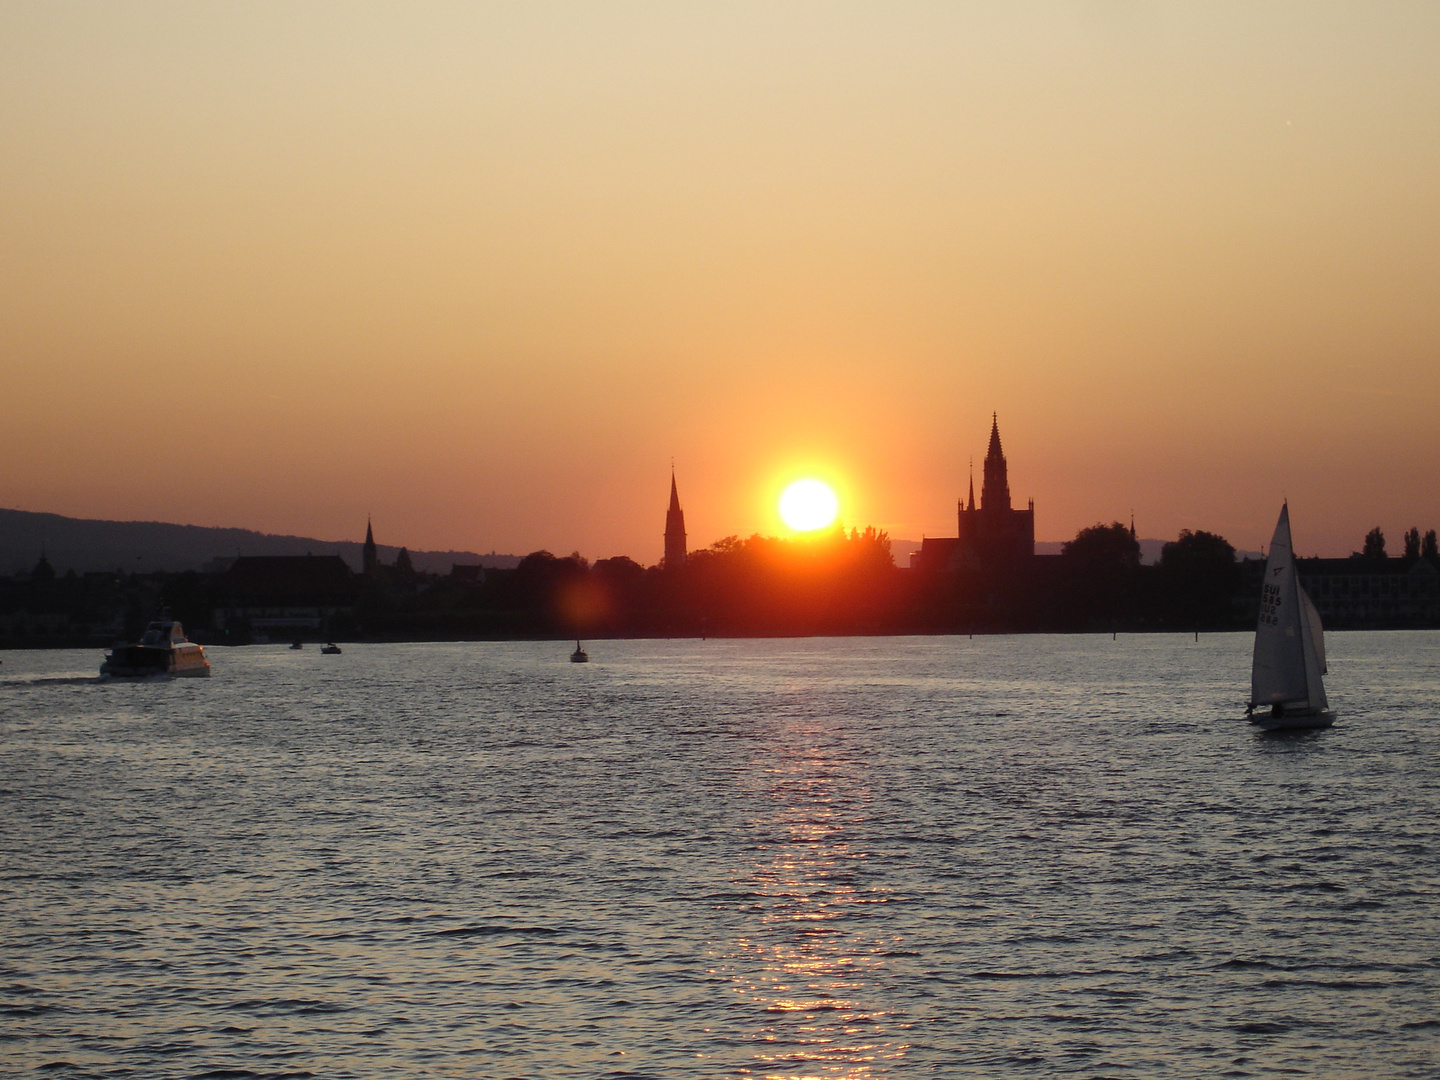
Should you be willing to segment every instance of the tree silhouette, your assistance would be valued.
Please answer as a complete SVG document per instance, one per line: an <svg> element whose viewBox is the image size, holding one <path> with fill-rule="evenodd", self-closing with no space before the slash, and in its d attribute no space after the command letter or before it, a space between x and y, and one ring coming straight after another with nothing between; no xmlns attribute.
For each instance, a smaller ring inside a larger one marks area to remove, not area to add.
<svg viewBox="0 0 1440 1080"><path fill-rule="evenodd" d="M1239 568L1235 560L1235 549L1223 537L1204 531L1191 532L1188 528L1180 533L1178 539L1163 545L1159 567L1167 616L1176 625L1213 628L1227 625L1231 620L1231 599L1239 584Z"/></svg>
<svg viewBox="0 0 1440 1080"><path fill-rule="evenodd" d="M1137 539L1133 537L1126 526L1117 521L1108 525L1098 524L1080 530L1074 539L1062 544L1062 554L1076 564L1092 568L1138 566L1140 562L1140 547Z"/></svg>
<svg viewBox="0 0 1440 1080"><path fill-rule="evenodd" d="M575 555L565 558L557 557L547 550L539 550L523 557L515 570L513 585L516 605L527 617L546 630L570 632L574 622L566 600L588 575L588 566L583 559Z"/></svg>
<svg viewBox="0 0 1440 1080"><path fill-rule="evenodd" d="M609 581L628 586L635 584L644 576L644 567L627 556L621 555L610 558L598 560L592 565L592 571L598 576Z"/></svg>
<svg viewBox="0 0 1440 1080"><path fill-rule="evenodd" d="M1404 559L1412 562L1419 559L1421 551L1421 535L1418 527L1413 527L1404 533Z"/></svg>
<svg viewBox="0 0 1440 1080"><path fill-rule="evenodd" d="M878 629L893 622L897 580L888 535L873 528L847 531L839 527L789 539L753 535L747 539L729 536L700 551L692 552L678 574L666 576L662 607L691 628L720 633L782 633L855 632L862 628Z"/></svg>
<svg viewBox="0 0 1440 1080"><path fill-rule="evenodd" d="M1422 556L1427 559L1432 560L1440 559L1440 548L1437 548L1437 534L1436 530L1432 529L1426 532L1423 539L1422 548Z"/></svg>
<svg viewBox="0 0 1440 1080"><path fill-rule="evenodd" d="M403 581L413 581L415 574L412 559L406 547L401 547L397 555L394 565L395 575Z"/></svg>
<svg viewBox="0 0 1440 1080"><path fill-rule="evenodd" d="M1117 521L1109 525L1099 524L1080 530L1074 539L1062 545L1062 563L1064 568L1067 621L1076 626L1108 627L1133 615L1140 571L1140 546L1128 527Z"/></svg>
<svg viewBox="0 0 1440 1080"><path fill-rule="evenodd" d="M1384 534L1378 526L1373 528L1366 535L1362 554L1363 558L1379 560L1386 558L1386 547Z"/></svg>

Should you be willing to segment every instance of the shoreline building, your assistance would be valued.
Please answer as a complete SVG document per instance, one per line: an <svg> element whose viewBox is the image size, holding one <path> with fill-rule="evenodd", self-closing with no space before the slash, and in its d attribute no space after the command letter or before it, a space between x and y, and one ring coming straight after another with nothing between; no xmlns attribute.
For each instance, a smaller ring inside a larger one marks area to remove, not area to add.
<svg viewBox="0 0 1440 1080"><path fill-rule="evenodd" d="M664 549L663 566L668 569L675 569L685 564L687 556L686 536L683 513L679 502L675 476L672 468L672 480L669 505L666 516L666 525L664 537Z"/></svg>
<svg viewBox="0 0 1440 1080"><path fill-rule="evenodd" d="M1368 629L1431 628L1440 626L1440 564L1424 557L1414 558L1394 557L1366 558L1353 556L1349 558L1295 558L1300 583L1318 611L1327 629ZM1253 624L1262 587L1265 563L1264 559L1247 559L1240 561L1241 592L1248 622Z"/></svg>
<svg viewBox="0 0 1440 1080"><path fill-rule="evenodd" d="M1033 558L1035 545L1034 500L1030 499L1026 509L1014 509L1008 482L1008 466L998 429L998 414L992 414L992 428L984 464L981 495L977 506L972 473L968 497L960 499L957 510L957 535L953 538L925 538L914 558L914 568L930 572L947 572L1011 565Z"/></svg>
<svg viewBox="0 0 1440 1080"><path fill-rule="evenodd" d="M344 559L337 555L239 556L221 577L218 602L212 613L212 628L219 632L257 641L269 641L272 636L284 639L331 636L337 632L336 624L352 624L361 583Z"/></svg>

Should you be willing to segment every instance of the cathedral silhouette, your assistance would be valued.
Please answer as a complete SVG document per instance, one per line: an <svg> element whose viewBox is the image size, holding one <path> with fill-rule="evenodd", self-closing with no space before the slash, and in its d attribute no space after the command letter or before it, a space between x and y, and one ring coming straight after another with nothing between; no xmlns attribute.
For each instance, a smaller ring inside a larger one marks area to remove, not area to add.
<svg viewBox="0 0 1440 1080"><path fill-rule="evenodd" d="M998 414L992 414L992 426L987 453L983 465L983 478L980 500L977 507L972 472L968 498L959 500L957 537L951 538L925 538L914 562L916 569L934 572L995 568L1014 565L1034 556L1034 503L1031 499L1026 509L1013 509L1008 481L1008 468L998 429Z"/></svg>

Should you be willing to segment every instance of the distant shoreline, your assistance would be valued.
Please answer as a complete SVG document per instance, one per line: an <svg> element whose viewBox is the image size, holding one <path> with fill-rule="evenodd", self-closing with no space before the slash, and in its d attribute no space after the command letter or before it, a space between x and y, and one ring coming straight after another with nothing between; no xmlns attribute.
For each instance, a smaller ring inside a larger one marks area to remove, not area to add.
<svg viewBox="0 0 1440 1080"><path fill-rule="evenodd" d="M1112 630L976 630L972 631L922 630L846 634L830 633L804 634L728 634L692 635L642 634L579 636L583 642L629 641L708 641L795 640L917 637L922 638L1032 637L1043 636L1070 637L1097 636L1182 636L1253 635L1253 628L1196 630L1121 628ZM368 645L546 642L575 642L576 635L536 635L532 636L491 636L336 638L335 642L343 646ZM0 644L0 652L26 653L40 651L92 651L114 648L116 641L91 641L66 644L48 643ZM194 640L208 648L292 648L286 641L228 643L197 635ZM1326 630L1326 636L1365 633L1440 633L1440 628L1379 627L1375 628ZM307 640L308 645L320 644L319 639Z"/></svg>

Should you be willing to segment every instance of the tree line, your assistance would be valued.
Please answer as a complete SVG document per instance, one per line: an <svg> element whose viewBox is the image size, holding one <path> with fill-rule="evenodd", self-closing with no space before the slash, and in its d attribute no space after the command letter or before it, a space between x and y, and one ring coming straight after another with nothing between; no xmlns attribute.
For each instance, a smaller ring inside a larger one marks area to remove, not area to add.
<svg viewBox="0 0 1440 1080"><path fill-rule="evenodd" d="M354 578L352 602L326 625L330 637L421 640L478 637L731 636L980 632L1244 629L1254 625L1255 597L1247 595L1243 565L1224 536L1186 529L1165 545L1155 566L1141 565L1140 545L1127 526L1114 522L1082 528L1057 556L1038 556L982 565L965 563L937 572L897 568L885 531L839 529L793 538L731 536L690 554L683 565L646 567L623 555L591 562L578 553L531 552L514 569L445 575L419 573L404 556L373 574ZM59 575L38 570L27 578L0 579L0 641L11 643L82 643L131 634L147 620L167 610L197 631L209 626L215 610L229 603L223 574ZM1425 559L1437 567L1436 532L1406 531L1401 566ZM1380 528L1368 532L1355 567L1391 565Z"/></svg>
<svg viewBox="0 0 1440 1080"><path fill-rule="evenodd" d="M1142 566L1138 541L1117 521L1082 529L1059 555L929 573L896 568L887 533L871 528L792 538L731 536L693 553L678 567L644 567L624 555L591 563L577 553L562 557L544 550L527 555L513 572L488 572L484 581L469 585L443 582L413 595L373 594L360 612L361 624L374 633L398 636L494 635L613 636L629 635L710 636L1096 630L1123 626L1159 629L1235 629L1253 618L1239 592L1241 577L1233 546L1217 534L1187 530L1163 548L1158 565Z"/></svg>

